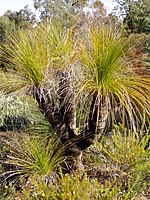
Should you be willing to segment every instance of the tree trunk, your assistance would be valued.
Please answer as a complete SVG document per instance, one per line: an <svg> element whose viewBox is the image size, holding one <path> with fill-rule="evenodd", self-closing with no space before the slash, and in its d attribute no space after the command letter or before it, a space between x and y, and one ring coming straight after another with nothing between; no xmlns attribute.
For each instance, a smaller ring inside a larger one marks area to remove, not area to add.
<svg viewBox="0 0 150 200"><path fill-rule="evenodd" d="M65 148L65 156L67 157L66 162L66 167L69 172L83 169L82 158L83 151L89 147L90 145L95 143L99 138L105 127L106 122L108 115L108 110L107 99L104 97L99 98L98 93L94 93L92 101L88 118L84 129L80 135L76 135L76 110L74 94L71 84L70 78L68 72L62 72L59 85L58 95L60 104L59 109L55 104L52 96L46 89L36 88L34 92L34 96L38 103L41 111L52 126L52 127L57 134Z"/></svg>
<svg viewBox="0 0 150 200"><path fill-rule="evenodd" d="M93 144L98 140L105 128L108 115L109 111L108 106L108 102L105 96L103 97L102 95L100 98L96 92L93 96L89 114L85 128L80 135L74 137L73 140L70 141L72 145L69 149L70 149L68 156L72 154L75 160L73 164L73 169L76 170L81 170L83 169L82 158L83 151Z"/></svg>
<svg viewBox="0 0 150 200"><path fill-rule="evenodd" d="M66 126L66 131L65 136L66 134L67 138L66 142L69 138L69 140L75 137L76 135L76 110L74 94L73 88L71 84L71 75L69 72L65 71L66 72L61 72L61 77L59 85L58 96L59 94L60 108L60 115L64 116L63 117L64 122Z"/></svg>
<svg viewBox="0 0 150 200"><path fill-rule="evenodd" d="M98 140L105 128L108 115L108 105L106 97L103 97L99 98L97 93L96 92L93 96L93 97L90 109L89 116L87 122L87 123L84 130L81 134L81 136L79 136L79 140L77 141L77 145L81 150L85 150L86 149L91 145L93 144Z"/></svg>

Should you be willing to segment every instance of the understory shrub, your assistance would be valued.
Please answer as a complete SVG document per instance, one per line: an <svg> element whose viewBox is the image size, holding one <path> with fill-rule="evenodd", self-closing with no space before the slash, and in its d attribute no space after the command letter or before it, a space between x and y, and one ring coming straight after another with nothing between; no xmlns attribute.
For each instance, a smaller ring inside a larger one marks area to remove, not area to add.
<svg viewBox="0 0 150 200"><path fill-rule="evenodd" d="M63 157L63 152L65 151L65 147L61 147L60 141L55 137L42 137L40 136L36 137L32 135L16 136L12 139L5 142L5 147L7 150L6 157L1 158L1 164L2 168L1 173L1 195L2 200L6 199L31 200L39 199L40 200L79 200L83 199L88 200L128 200L126 199L134 200L140 193L147 195L150 188L149 182L150 178L150 164L149 159L150 153L149 148L145 149L145 146L150 137L148 129L142 139L138 134L119 127L115 129L111 136L103 138L101 142L98 142L87 150L84 155L85 170L82 172L78 172L71 174L63 174L63 168L65 165L65 157Z"/></svg>
<svg viewBox="0 0 150 200"><path fill-rule="evenodd" d="M0 131L19 131L27 129L30 129L35 131L35 126L37 131L42 128L43 132L45 127L47 131L50 127L50 126L46 121L44 117L39 110L37 105L33 100L32 98L24 98L18 97L11 95L2 95L1 93L0 98Z"/></svg>
<svg viewBox="0 0 150 200"><path fill-rule="evenodd" d="M85 155L85 163L87 167L87 172L90 176L94 176L98 178L100 182L105 182L105 180L110 180L116 179L117 185L121 184L122 186L120 189L120 198L130 199L134 199L136 195L143 191L148 194L149 189L150 191L150 186L149 182L150 178L150 151L149 147L145 148L147 145L150 138L150 130L149 128L142 138L139 133L135 133L121 127L118 127L113 131L111 136L108 137L104 137L102 141L97 143L89 148Z"/></svg>

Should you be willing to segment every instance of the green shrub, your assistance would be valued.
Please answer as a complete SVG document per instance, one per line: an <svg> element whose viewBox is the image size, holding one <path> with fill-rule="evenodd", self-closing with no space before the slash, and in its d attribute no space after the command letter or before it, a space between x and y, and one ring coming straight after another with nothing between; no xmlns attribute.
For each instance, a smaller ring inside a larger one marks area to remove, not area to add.
<svg viewBox="0 0 150 200"><path fill-rule="evenodd" d="M56 183L49 182L48 184L46 181L42 176L36 176L30 177L29 182L28 180L28 185L23 184L23 187L21 192L16 192L16 193L15 197L19 199L20 200L37 200L35 199L42 200L82 200L80 199L89 200L104 200L117 199L117 194L121 186L117 186L115 180L111 183L106 182L105 185L100 185L97 179L89 179L86 174L77 174L73 176L68 174L64 175L60 174L61 177L54 182Z"/></svg>
<svg viewBox="0 0 150 200"><path fill-rule="evenodd" d="M18 131L25 130L27 129L31 131L36 129L36 131L41 132L50 130L50 126L43 116L39 110L37 105L33 99L31 98L22 98L14 96L4 95L0 95L0 131Z"/></svg>
<svg viewBox="0 0 150 200"><path fill-rule="evenodd" d="M142 138L138 133L131 132L124 128L119 127L113 132L111 137L106 137L100 142L93 146L91 146L85 154L85 162L87 167L87 171L90 176L94 176L98 178L100 182L102 181L115 179L119 186L121 183L122 187L120 189L120 198L131 199L138 195L142 191L147 192L149 187L150 173L149 174L150 168L150 164L149 160L150 154L149 148L145 149L145 145L146 146L150 138L149 129Z"/></svg>
<svg viewBox="0 0 150 200"><path fill-rule="evenodd" d="M4 167L4 171L1 174L1 178L5 178L3 179L7 181L5 182L11 182L9 181L15 182L18 178L22 177L27 178L34 175L34 174L39 175L47 176L54 172L60 165L64 160L63 154L63 150L60 146L60 142L56 136L49 139L34 136L30 136L26 134L22 135L18 135L16 134L13 139L8 140L4 141L4 144L7 149L7 153L5 157L1 159L1 163Z"/></svg>
<svg viewBox="0 0 150 200"><path fill-rule="evenodd" d="M5 142L5 147L9 150L5 159L1 159L1 164L4 165L10 166L10 168L4 168L1 172L1 181L3 179L8 185L3 184L1 195L3 199L36 200L78 200L82 199L89 200L134 200L141 192L146 194L149 189L149 178L150 164L149 160L150 152L148 148L145 151L145 146L150 138L149 129L142 139L138 134L119 127L113 133L112 137L106 137L100 142L90 147L84 156L86 168L85 172L73 174L63 174L61 169L62 163L65 163L65 159L62 155L66 148L61 148L60 142L54 137L48 138L31 136L26 134L18 137L14 136L14 139ZM17 191L18 186L22 188ZM19 181L18 185L13 184ZM13 185L9 182L12 181Z"/></svg>
<svg viewBox="0 0 150 200"><path fill-rule="evenodd" d="M29 111L27 106L23 100L22 100L18 97L1 95L0 98L0 130L3 131L12 131L16 130L25 129L29 123L32 123L32 121L28 119L29 113Z"/></svg>

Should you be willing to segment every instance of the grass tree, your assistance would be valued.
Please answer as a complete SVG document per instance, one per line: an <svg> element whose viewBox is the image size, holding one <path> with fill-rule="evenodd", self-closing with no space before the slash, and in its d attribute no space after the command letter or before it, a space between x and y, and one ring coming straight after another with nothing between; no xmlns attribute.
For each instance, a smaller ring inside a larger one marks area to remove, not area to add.
<svg viewBox="0 0 150 200"><path fill-rule="evenodd" d="M5 71L0 71L1 78L0 89L5 93L19 92L19 94L31 94L38 103L40 110L50 124L54 131L59 137L61 142L65 147L65 155L67 159L69 170L82 168L82 152L92 144L97 141L103 132L108 122L116 124L116 115L122 123L129 124L127 125L134 130L145 112L149 115L150 97L150 80L148 76L136 74L132 63L128 57L130 49L128 43L128 39L122 37L118 31L110 27L98 27L90 26L81 37L74 29L63 29L59 27L55 27L51 24L45 25L36 26L33 30L20 31L17 35L11 36L7 39L6 43L1 45L0 50L0 61L4 63L7 67Z"/></svg>

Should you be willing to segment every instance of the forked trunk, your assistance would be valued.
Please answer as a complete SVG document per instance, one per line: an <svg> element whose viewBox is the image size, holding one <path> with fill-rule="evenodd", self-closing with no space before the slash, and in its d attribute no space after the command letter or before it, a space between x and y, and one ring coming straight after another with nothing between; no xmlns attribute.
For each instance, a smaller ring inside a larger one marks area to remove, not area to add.
<svg viewBox="0 0 150 200"><path fill-rule="evenodd" d="M80 135L74 137L74 139L70 141L72 145L70 149L70 151L68 155L69 156L73 155L74 160L72 163L73 169L78 171L83 169L82 158L83 151L93 144L99 139L105 128L109 110L108 107L108 102L106 97L105 96L100 98L99 97L97 93L96 92L93 96L89 114L85 128Z"/></svg>
<svg viewBox="0 0 150 200"><path fill-rule="evenodd" d="M96 92L93 97L88 118L86 121L86 125L84 129L80 135L76 135L76 116L75 109L76 111L74 95L70 82L68 73L66 74L62 73L60 81L58 93L60 105L59 107L56 106L54 101L50 93L45 89L35 88L34 96L38 103L41 111L47 119L52 126L52 127L57 134L65 148L65 156L67 157L66 162L66 168L68 172L79 170L83 170L82 157L83 151L88 148L92 144L93 144L98 140L104 129L108 115L108 110L107 99L104 97L100 98Z"/></svg>

